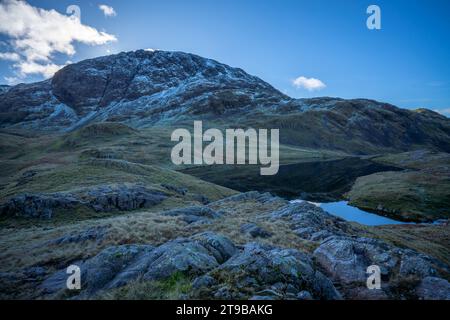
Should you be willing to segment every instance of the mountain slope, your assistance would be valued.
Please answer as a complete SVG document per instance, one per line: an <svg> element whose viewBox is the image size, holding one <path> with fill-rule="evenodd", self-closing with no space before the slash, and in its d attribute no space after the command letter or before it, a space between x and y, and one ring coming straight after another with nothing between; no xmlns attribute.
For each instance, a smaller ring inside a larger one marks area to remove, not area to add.
<svg viewBox="0 0 450 320"><path fill-rule="evenodd" d="M231 126L238 125L279 128L282 142L299 146L340 150L351 153L368 154L397 151L407 151L422 148L450 152L450 119L425 109L413 111L398 108L392 105L364 99L346 100L335 98L293 99L281 93L265 82L237 68L233 68L213 60L186 53L140 50L87 60L67 66L55 74L53 78L42 82L5 87L0 90L0 128L21 128L43 131L70 131L90 123L109 121L122 122L135 128L189 122L195 119L208 120L211 124Z"/></svg>
<svg viewBox="0 0 450 320"><path fill-rule="evenodd" d="M249 75L240 69L232 68L209 59L205 59L195 55L178 52L148 51L140 51L125 53L88 60L68 66L57 72L52 79L34 84L23 84L13 87L0 97L1 125L5 126L16 125L47 130L69 130L89 122L97 121L123 121L137 127L164 121L174 121L183 116L188 117L195 115L210 113L216 115L234 108L244 107L251 103L263 106L270 103L277 104L284 99L289 99L258 78Z"/></svg>
<svg viewBox="0 0 450 320"><path fill-rule="evenodd" d="M293 112L287 113L282 111L275 117L267 117L266 126L280 129L282 142L306 147L328 149L335 149L356 154L368 154L405 151L427 148L441 151L450 152L450 119L432 111L423 109L413 111L399 108L392 105L371 100L361 99L348 100L329 98L317 98L294 101L302 104L302 112Z"/></svg>

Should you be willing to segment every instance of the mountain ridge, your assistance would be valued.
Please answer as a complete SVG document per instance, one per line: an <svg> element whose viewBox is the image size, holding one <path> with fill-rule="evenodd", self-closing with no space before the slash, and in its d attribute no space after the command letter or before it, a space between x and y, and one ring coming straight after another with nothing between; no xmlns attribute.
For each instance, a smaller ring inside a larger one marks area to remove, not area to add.
<svg viewBox="0 0 450 320"><path fill-rule="evenodd" d="M390 104L368 99L347 99L328 97L296 99L287 96L256 76L249 75L244 70L228 66L214 60L183 52L152 51L139 50L90 59L66 66L55 74L53 78L39 82L3 88L0 92L0 128L13 128L49 132L67 132L95 122L119 122L137 128L159 125L173 125L196 119L208 120L213 123L241 124L248 126L273 127L284 128L285 134L280 136L284 143L310 147L335 149L353 153L369 154L397 150L406 151L424 148L450 152L450 119L431 110L419 109L415 111L399 108Z"/></svg>

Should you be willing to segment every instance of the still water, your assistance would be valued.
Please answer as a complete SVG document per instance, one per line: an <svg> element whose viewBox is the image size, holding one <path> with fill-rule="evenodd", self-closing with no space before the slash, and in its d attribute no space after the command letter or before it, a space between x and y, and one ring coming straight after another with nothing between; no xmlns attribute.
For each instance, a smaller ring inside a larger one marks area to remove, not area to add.
<svg viewBox="0 0 450 320"><path fill-rule="evenodd" d="M338 201L340 202L317 203L311 202L320 207L329 213L342 218L347 221L357 222L364 225L374 226L378 225L401 224L407 224L404 222L398 221L381 216L376 214L370 213L349 205L347 201ZM300 202L304 200L294 200L290 202Z"/></svg>

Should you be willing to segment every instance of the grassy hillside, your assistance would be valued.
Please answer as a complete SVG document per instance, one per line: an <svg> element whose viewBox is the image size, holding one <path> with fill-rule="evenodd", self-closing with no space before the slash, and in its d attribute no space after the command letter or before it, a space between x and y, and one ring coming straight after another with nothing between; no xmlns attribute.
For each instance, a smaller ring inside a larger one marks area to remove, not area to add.
<svg viewBox="0 0 450 320"><path fill-rule="evenodd" d="M382 172L358 178L350 191L346 196L352 205L399 219L413 221L429 221L450 218L450 169L448 165L450 161L450 155L446 153L440 153L421 150L417 151L397 154L390 154L374 158L373 161L407 169L401 172Z"/></svg>

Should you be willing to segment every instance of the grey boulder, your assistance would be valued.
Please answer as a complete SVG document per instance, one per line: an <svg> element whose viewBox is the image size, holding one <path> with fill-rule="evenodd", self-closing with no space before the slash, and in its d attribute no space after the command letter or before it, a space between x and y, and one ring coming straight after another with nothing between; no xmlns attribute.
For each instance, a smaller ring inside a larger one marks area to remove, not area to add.
<svg viewBox="0 0 450 320"><path fill-rule="evenodd" d="M235 251L234 245L225 237L209 232L205 232L189 238L179 238L155 247L148 245L126 245L110 247L105 249L95 256L78 264L81 270L81 281L82 287L79 298L89 298L101 290L120 287L139 279L150 281L164 279L169 277L176 273L181 273L191 276L202 275L211 270L230 257ZM67 276L64 270L60 270L45 280L40 286L45 294L53 294L61 290L65 289Z"/></svg>
<svg viewBox="0 0 450 320"><path fill-rule="evenodd" d="M450 283L446 280L440 278L434 277L425 277L417 288L416 293L419 299L430 300L450 300Z"/></svg>
<svg viewBox="0 0 450 320"><path fill-rule="evenodd" d="M318 299L340 299L341 297L331 281L322 274L313 266L313 262L308 254L292 249L283 249L271 246L254 243L250 243L245 245L242 251L236 254L219 267L218 270L234 280L236 288L241 288L245 290L246 282L242 280L250 278L255 280L251 286L253 290L260 290L255 292L254 296L262 296L268 294L261 294L266 290L270 290L277 293L271 296L277 296L285 297L288 292L276 287L277 284L281 283L292 292L298 292L302 290L308 290Z"/></svg>
<svg viewBox="0 0 450 320"><path fill-rule="evenodd" d="M313 204L304 201L300 203L290 203L275 211L268 216L272 220L277 220L282 219L288 221L292 230L301 238L303 239L320 242L334 235L345 235L352 232L353 227L343 219L334 216Z"/></svg>

